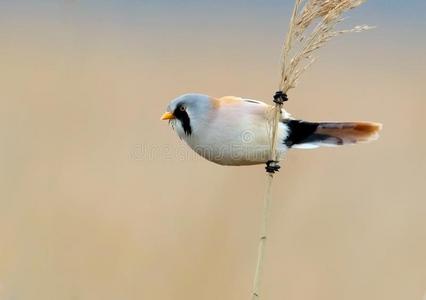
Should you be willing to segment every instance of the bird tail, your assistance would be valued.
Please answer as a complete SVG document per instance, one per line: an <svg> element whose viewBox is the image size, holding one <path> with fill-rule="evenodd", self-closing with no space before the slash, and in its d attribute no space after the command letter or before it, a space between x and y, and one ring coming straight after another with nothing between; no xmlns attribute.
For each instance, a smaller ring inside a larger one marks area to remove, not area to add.
<svg viewBox="0 0 426 300"><path fill-rule="evenodd" d="M369 142L375 140L379 137L379 132L383 126L379 123L369 122L326 122L316 123L297 120L291 120L286 122L289 132L285 142L288 147L295 148L315 148L321 146L337 146L349 144L354 144L364 142Z"/></svg>

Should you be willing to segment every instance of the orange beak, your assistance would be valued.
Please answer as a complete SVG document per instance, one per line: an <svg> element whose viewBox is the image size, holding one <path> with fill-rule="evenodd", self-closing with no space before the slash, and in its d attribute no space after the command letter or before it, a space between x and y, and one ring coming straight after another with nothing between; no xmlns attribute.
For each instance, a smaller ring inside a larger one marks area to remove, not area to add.
<svg viewBox="0 0 426 300"><path fill-rule="evenodd" d="M172 113L168 112L165 112L161 117L160 119L162 120L166 120L175 119L175 117Z"/></svg>

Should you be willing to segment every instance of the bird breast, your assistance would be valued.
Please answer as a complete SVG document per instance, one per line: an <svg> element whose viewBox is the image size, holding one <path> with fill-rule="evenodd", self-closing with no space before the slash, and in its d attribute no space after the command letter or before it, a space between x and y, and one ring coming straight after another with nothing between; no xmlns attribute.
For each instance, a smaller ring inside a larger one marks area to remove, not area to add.
<svg viewBox="0 0 426 300"><path fill-rule="evenodd" d="M267 112L264 107L257 107L261 105L251 104L249 108L239 105L230 105L216 109L204 120L198 120L193 126L193 133L189 136L185 136L184 139L191 148L197 153L210 161L223 165L250 165L264 163L269 159L271 144L271 127L267 117ZM285 139L287 133L286 126L281 122L278 131L278 141L282 141ZM282 155L286 150L286 146L281 142L279 142L278 150Z"/></svg>

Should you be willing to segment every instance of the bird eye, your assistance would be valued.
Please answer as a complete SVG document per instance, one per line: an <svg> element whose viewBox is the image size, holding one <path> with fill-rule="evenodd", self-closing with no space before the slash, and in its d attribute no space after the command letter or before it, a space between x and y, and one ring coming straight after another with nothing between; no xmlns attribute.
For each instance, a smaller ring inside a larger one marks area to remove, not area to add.
<svg viewBox="0 0 426 300"><path fill-rule="evenodd" d="M187 109L183 106L180 106L179 110L180 108L180 111L184 111Z"/></svg>

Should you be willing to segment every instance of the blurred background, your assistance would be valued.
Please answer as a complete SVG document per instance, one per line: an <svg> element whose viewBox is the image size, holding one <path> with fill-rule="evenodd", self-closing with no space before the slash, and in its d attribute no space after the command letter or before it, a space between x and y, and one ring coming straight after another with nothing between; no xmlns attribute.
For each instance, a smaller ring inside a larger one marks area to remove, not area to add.
<svg viewBox="0 0 426 300"><path fill-rule="evenodd" d="M5 300L106 300L127 299L186 300L249 299L256 257L265 178L263 166L231 168L214 165L192 153L160 117L170 100L180 94L193 91L215 96L236 95L269 102L278 85L280 49L294 1L209 1L27 0L0 2L0 299ZM314 150L293 150L283 161L283 168L274 181L270 230L261 299L314 300L423 300L426 295L426 230L425 153L426 5L424 1L374 0L352 12L346 25L366 24L378 26L375 30L345 36L332 42L320 52L320 59L303 77L298 87L289 94L290 100L284 107L296 117L311 120L366 120L382 122L384 127L380 140L372 144Z"/></svg>

